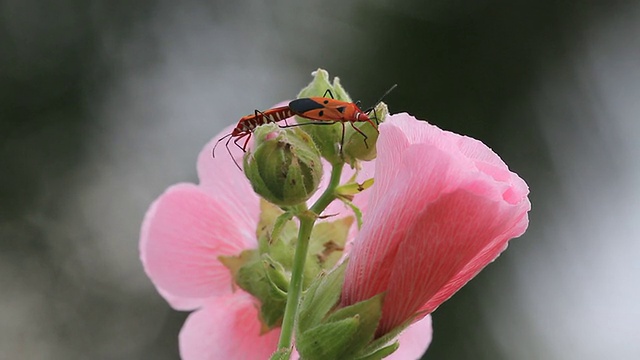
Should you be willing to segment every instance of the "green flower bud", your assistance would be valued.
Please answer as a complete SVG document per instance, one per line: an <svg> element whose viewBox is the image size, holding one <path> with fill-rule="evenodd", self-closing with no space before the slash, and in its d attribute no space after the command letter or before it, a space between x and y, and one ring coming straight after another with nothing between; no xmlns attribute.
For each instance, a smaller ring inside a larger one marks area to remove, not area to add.
<svg viewBox="0 0 640 360"><path fill-rule="evenodd" d="M331 125L315 125L303 126L302 129L310 135L324 158L331 163L338 163L342 162L342 157L340 153L340 143L342 139L342 124L338 123ZM351 99L340 83L339 78L335 77L332 84L330 81L328 71L319 69L311 74L315 77L307 87L306 87L298 94L298 98L319 97L324 96L329 89L336 100L351 102ZM314 121L297 116L296 120L299 124L312 123Z"/></svg>
<svg viewBox="0 0 640 360"><path fill-rule="evenodd" d="M255 192L268 201L279 206L293 206L304 202L310 198L317 189L323 172L320 155L309 135L297 128L282 129L273 125L260 127L256 131L256 147L254 152L245 154L244 161L245 174L250 181Z"/></svg>
<svg viewBox="0 0 640 360"><path fill-rule="evenodd" d="M377 155L377 150L376 145L379 134L378 130L373 128L368 122L354 123L354 125L367 136L365 144L365 137L348 125L345 137L345 142L343 150L345 161L353 165L355 160L368 161L375 159ZM385 103L379 103L370 114L371 120L379 124L382 123L388 114L388 109Z"/></svg>

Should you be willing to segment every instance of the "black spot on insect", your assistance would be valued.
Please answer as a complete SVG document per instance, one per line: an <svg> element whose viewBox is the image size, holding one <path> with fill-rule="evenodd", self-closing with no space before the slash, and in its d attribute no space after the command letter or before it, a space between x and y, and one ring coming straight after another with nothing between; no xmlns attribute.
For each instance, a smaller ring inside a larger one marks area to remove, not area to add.
<svg viewBox="0 0 640 360"><path fill-rule="evenodd" d="M328 100L324 100L323 102L325 105L329 103L329 101Z"/></svg>
<svg viewBox="0 0 640 360"><path fill-rule="evenodd" d="M337 109L340 113L344 113L346 107L342 106L338 107Z"/></svg>
<svg viewBox="0 0 640 360"><path fill-rule="evenodd" d="M318 114L320 117L323 117L324 112L322 111L324 110L320 110Z"/></svg>

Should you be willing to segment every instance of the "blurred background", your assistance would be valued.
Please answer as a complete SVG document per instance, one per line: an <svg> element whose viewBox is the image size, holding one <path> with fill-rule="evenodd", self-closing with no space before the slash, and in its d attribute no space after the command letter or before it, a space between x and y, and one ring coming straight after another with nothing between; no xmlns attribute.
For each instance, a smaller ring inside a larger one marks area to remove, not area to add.
<svg viewBox="0 0 640 360"><path fill-rule="evenodd" d="M431 1L403 0L300 2L296 1L114 0L0 0L0 289L0 359L178 359L177 335L187 314L171 310L145 276L138 258L139 227L148 205L171 183L196 180L195 160L204 143L245 114L293 97L311 80L310 72L321 66L340 78L353 97L369 105L394 82L400 85L386 100L392 112L407 112L452 131L483 140L529 183L533 206L528 233L511 242L509 250L433 314L434 339L424 359L640 359L640 49L640 1L593 2L538 0Z"/></svg>

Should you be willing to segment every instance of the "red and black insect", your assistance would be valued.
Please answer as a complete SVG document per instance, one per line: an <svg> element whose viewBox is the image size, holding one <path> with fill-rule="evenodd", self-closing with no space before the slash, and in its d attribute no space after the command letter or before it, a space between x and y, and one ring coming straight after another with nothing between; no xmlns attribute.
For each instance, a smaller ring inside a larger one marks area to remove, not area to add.
<svg viewBox="0 0 640 360"><path fill-rule="evenodd" d="M280 107L270 109L263 112L256 110L253 114L242 117L232 132L224 136L217 141L212 150L212 155L215 159L215 149L222 140L228 138L225 145L229 154L240 169L240 167L231 153L229 146L230 141L234 139L233 143L245 153L247 145L255 129L260 126L270 123L276 123L295 115L290 109L288 105ZM238 142L244 138L245 140L241 146Z"/></svg>
<svg viewBox="0 0 640 360"><path fill-rule="evenodd" d="M373 126L376 131L378 131L377 126L369 117L369 113L381 102L383 98L397 86L397 84L388 89L374 106L366 111L361 110L357 103L352 103L335 99L329 88L322 97L318 97L302 98L294 100L289 103L290 110L296 115L311 120L318 121L322 124L329 124L341 123L342 127L342 139L341 144L344 144L345 126L346 122L350 123L352 127L364 137L365 146L366 145L367 135L353 124L357 122L367 122Z"/></svg>

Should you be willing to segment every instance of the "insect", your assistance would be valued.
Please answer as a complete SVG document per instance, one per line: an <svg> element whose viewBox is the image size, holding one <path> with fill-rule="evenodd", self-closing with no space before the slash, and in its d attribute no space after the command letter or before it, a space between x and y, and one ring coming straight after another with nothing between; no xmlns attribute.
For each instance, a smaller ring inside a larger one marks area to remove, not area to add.
<svg viewBox="0 0 640 360"><path fill-rule="evenodd" d="M242 117L232 132L222 137L217 141L212 150L212 155L215 159L215 150L219 143L225 139L227 139L225 146L229 154L238 168L240 169L240 167L231 153L229 146L230 141L233 139L234 144L244 152L246 152L246 148L251 137L255 129L259 126L271 123L276 123L291 117L295 114L290 110L289 106L283 106L270 109L263 112L256 110L253 114ZM241 139L245 139L244 143L240 146L239 142Z"/></svg>
<svg viewBox="0 0 640 360"><path fill-rule="evenodd" d="M354 130L360 133L364 138L365 145L368 146L366 141L368 136L353 124L356 122L367 122L373 126L376 131L378 131L377 127L368 115L382 100L385 96L393 90L398 84L395 84L381 96L374 106L366 111L361 110L357 103L352 103L335 99L332 94L331 90L327 89L322 97L301 98L294 100L289 103L289 108L294 114L304 118L321 122L315 124L324 124L331 125L339 122L342 126L342 137L341 144L344 144L345 128L345 122L350 123Z"/></svg>

